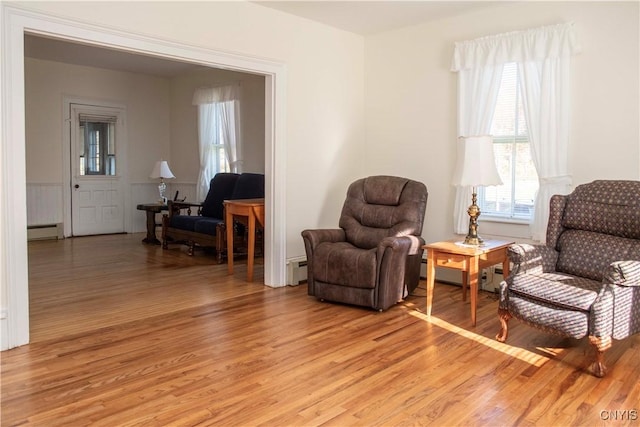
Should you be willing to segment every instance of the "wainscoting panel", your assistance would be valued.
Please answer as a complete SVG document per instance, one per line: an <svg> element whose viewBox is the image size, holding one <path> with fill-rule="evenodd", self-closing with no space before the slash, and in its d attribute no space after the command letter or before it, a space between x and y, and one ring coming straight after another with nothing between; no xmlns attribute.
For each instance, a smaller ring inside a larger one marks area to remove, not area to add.
<svg viewBox="0 0 640 427"><path fill-rule="evenodd" d="M63 185L56 183L27 183L26 187L27 207L27 225L31 227L36 226L63 224ZM131 187L131 232L146 232L146 212L137 210L137 204L158 202L159 197L157 183L133 183ZM167 182L167 197L173 199L176 191L180 191L178 196L181 200L185 196L187 201L195 202L196 183L173 183ZM158 214L157 223L161 222L161 218Z"/></svg>
<svg viewBox="0 0 640 427"><path fill-rule="evenodd" d="M27 226L53 225L63 222L63 189L62 184L50 183L27 183L26 188L27 210Z"/></svg>

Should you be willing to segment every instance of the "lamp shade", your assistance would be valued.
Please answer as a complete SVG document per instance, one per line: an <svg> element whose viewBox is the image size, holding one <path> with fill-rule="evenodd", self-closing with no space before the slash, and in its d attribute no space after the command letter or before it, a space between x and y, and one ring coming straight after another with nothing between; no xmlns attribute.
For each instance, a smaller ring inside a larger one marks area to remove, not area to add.
<svg viewBox="0 0 640 427"><path fill-rule="evenodd" d="M167 161L157 161L151 173L150 178L175 178L168 165Z"/></svg>
<svg viewBox="0 0 640 427"><path fill-rule="evenodd" d="M478 136L462 137L458 138L457 161L452 184L458 186L469 186L473 187L484 186L501 185L502 182L496 167L493 146L493 138L488 135Z"/></svg>

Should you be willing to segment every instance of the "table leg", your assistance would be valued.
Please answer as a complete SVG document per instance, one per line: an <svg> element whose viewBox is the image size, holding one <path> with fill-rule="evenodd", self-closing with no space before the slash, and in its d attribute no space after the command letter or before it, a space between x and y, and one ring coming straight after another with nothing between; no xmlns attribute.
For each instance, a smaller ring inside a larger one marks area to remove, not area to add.
<svg viewBox="0 0 640 427"><path fill-rule="evenodd" d="M479 270L479 260L477 256L469 258L469 277L470 281L471 303L471 315L472 325L476 327L476 313L478 293L478 284L479 280L478 276Z"/></svg>
<svg viewBox="0 0 640 427"><path fill-rule="evenodd" d="M233 214L227 208L226 210L225 218L226 236L227 264L228 266L228 274L233 274L233 239L234 235L233 224Z"/></svg>
<svg viewBox="0 0 640 427"><path fill-rule="evenodd" d="M147 219L146 217L147 235L142 241L148 244L155 244L159 246L160 242L156 237L155 232L155 212L147 209L146 213Z"/></svg>
<svg viewBox="0 0 640 427"><path fill-rule="evenodd" d="M251 282L253 279L254 255L255 249L255 235L256 229L255 225L256 221L256 217L253 210L249 214L248 218L249 228L248 244L247 265L247 281Z"/></svg>
<svg viewBox="0 0 640 427"><path fill-rule="evenodd" d="M435 281L435 253L434 249L428 250L427 269L427 290L426 313L429 318L431 314L433 299L433 293Z"/></svg>
<svg viewBox="0 0 640 427"><path fill-rule="evenodd" d="M467 289L469 284L468 279L468 273L465 269L462 272L462 298L463 302L466 302L467 298Z"/></svg>

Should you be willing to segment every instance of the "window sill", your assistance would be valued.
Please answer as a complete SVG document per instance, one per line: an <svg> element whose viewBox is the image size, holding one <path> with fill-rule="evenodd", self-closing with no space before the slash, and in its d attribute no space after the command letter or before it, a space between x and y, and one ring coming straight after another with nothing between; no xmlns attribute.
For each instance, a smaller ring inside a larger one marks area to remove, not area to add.
<svg viewBox="0 0 640 427"><path fill-rule="evenodd" d="M508 218L496 216L490 216L486 215L484 216L480 215L479 222L487 222L502 223L522 225L528 226L531 223L530 220L512 218Z"/></svg>
<svg viewBox="0 0 640 427"><path fill-rule="evenodd" d="M528 221L498 217L487 217L489 216L479 218L479 234L486 237L505 238L516 240L516 241L531 240L531 233Z"/></svg>

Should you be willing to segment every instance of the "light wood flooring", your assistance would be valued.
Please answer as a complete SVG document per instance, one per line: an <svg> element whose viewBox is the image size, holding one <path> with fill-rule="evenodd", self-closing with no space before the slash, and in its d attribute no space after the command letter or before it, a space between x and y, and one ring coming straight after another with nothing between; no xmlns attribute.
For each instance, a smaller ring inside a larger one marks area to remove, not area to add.
<svg viewBox="0 0 640 427"><path fill-rule="evenodd" d="M31 344L1 353L1 425L70 426L340 426L451 425L494 426L640 425L640 335L618 343L607 354L609 375L601 380L586 372L593 357L589 344L546 335L513 320L507 345L493 339L499 328L496 296L481 291L476 328L470 325L469 304L461 302L461 288L437 283L432 318L425 318L424 281L414 296L384 312L318 301L307 295L305 285L272 289L260 284L264 273L258 261L255 283L245 282L244 261L238 261L234 276L226 276L226 265L215 265L213 256L198 251L192 258L178 245L168 250L141 244L142 234L79 238L29 243Z"/></svg>

